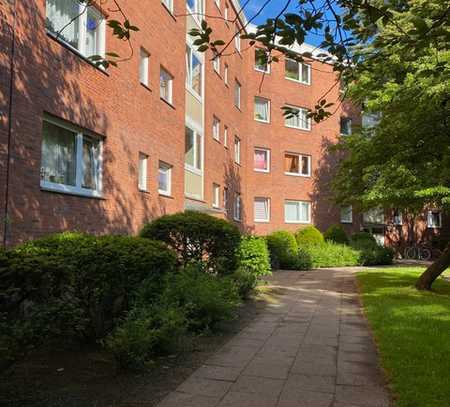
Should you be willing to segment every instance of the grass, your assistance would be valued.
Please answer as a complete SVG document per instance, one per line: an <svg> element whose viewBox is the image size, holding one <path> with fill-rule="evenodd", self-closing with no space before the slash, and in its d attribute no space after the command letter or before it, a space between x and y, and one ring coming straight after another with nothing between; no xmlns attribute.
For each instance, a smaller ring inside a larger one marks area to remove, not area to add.
<svg viewBox="0 0 450 407"><path fill-rule="evenodd" d="M422 268L398 268L384 268L360 272L358 278L361 288L364 306L380 350L382 365L387 372L396 401L396 407L441 407L450 405L450 283L441 278L433 284L433 292L419 292L413 288L414 282L423 270Z"/></svg>

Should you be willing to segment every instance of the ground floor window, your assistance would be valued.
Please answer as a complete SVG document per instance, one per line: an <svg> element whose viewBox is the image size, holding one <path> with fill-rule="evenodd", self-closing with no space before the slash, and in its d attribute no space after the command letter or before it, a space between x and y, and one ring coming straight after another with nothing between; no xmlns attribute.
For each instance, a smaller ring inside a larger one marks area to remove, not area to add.
<svg viewBox="0 0 450 407"><path fill-rule="evenodd" d="M311 223L311 203L306 201L285 200L285 223Z"/></svg>
<svg viewBox="0 0 450 407"><path fill-rule="evenodd" d="M428 210L427 224L428 228L440 228L442 224L441 212L436 210L430 210L429 212Z"/></svg>
<svg viewBox="0 0 450 407"><path fill-rule="evenodd" d="M102 170L101 157L102 141L97 137L86 134L82 130L58 120L45 119L43 123L41 156L41 188L64 192L92 196L97 196L101 194L101 174Z"/></svg>
<svg viewBox="0 0 450 407"><path fill-rule="evenodd" d="M240 194L236 194L235 200L234 211L234 218L236 221L240 221L241 219L242 214L241 213L241 198Z"/></svg>
<svg viewBox="0 0 450 407"><path fill-rule="evenodd" d="M341 223L352 223L352 206L348 205L350 206L345 206L341 207L340 216Z"/></svg>
<svg viewBox="0 0 450 407"><path fill-rule="evenodd" d="M269 198L258 197L254 199L254 221L257 222L269 222L270 218L270 202Z"/></svg>
<svg viewBox="0 0 450 407"><path fill-rule="evenodd" d="M158 189L160 194L165 195L171 195L171 178L172 166L166 163L160 161L159 164L159 168L158 181L159 185Z"/></svg>

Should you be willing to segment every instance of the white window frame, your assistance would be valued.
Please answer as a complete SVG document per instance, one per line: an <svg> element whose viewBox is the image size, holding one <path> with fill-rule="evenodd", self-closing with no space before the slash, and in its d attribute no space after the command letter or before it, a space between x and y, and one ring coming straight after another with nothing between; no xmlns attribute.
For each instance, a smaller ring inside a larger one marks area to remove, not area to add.
<svg viewBox="0 0 450 407"><path fill-rule="evenodd" d="M236 108L241 109L241 94L242 86L240 82L236 79L235 80L234 101L234 104Z"/></svg>
<svg viewBox="0 0 450 407"><path fill-rule="evenodd" d="M172 190L172 165L162 161L159 161L158 170L158 192L160 195L167 196L171 196ZM159 176L162 169L163 169L167 172L168 176L167 189L165 190L159 188Z"/></svg>
<svg viewBox="0 0 450 407"><path fill-rule="evenodd" d="M235 136L234 143L234 157L235 163L240 165L241 163L241 141L239 137L237 136Z"/></svg>
<svg viewBox="0 0 450 407"><path fill-rule="evenodd" d="M220 75L220 70L221 62L220 62L221 60L219 55L218 55L214 57L213 62L212 61L214 71Z"/></svg>
<svg viewBox="0 0 450 407"><path fill-rule="evenodd" d="M204 0L194 0L194 7L192 10L186 0L186 7L188 12L194 19L199 25L203 19L205 10Z"/></svg>
<svg viewBox="0 0 450 407"><path fill-rule="evenodd" d="M220 11L220 0L214 0L216 5L219 9Z"/></svg>
<svg viewBox="0 0 450 407"><path fill-rule="evenodd" d="M254 222L259 223L268 223L270 222L271 212L270 198L266 197L255 197L254 200ZM263 219L260 219L256 217L256 212L255 207L256 201L263 201L266 203L267 211L267 217Z"/></svg>
<svg viewBox="0 0 450 407"><path fill-rule="evenodd" d="M352 224L353 222L353 209L351 205L347 205L340 208L340 222L344 224ZM350 216L347 218L344 216L348 214Z"/></svg>
<svg viewBox="0 0 450 407"><path fill-rule="evenodd" d="M220 142L220 126L221 122L219 118L218 118L214 115L213 117L212 132L213 137L215 140Z"/></svg>
<svg viewBox="0 0 450 407"><path fill-rule="evenodd" d="M234 211L233 216L234 220L240 222L242 219L242 199L240 194L238 192L235 197L234 208L233 213Z"/></svg>
<svg viewBox="0 0 450 407"><path fill-rule="evenodd" d="M254 171L258 172L269 173L270 171L270 149L265 148L255 147L254 150L254 156L255 158L256 151L263 151L266 153L266 157L267 169L259 169L254 166Z"/></svg>
<svg viewBox="0 0 450 407"><path fill-rule="evenodd" d="M271 103L270 99L265 98L257 96L255 96L254 101L254 120L259 122L266 123L270 123L271 119ZM259 119L256 116L256 108L257 100L266 102L267 104L267 116L268 114L267 120Z"/></svg>
<svg viewBox="0 0 450 407"><path fill-rule="evenodd" d="M228 126L224 125L223 142L225 148L228 148Z"/></svg>
<svg viewBox="0 0 450 407"><path fill-rule="evenodd" d="M138 188L140 191L147 192L148 190L148 162L149 156L146 154L141 152L139 153L138 170Z"/></svg>
<svg viewBox="0 0 450 407"><path fill-rule="evenodd" d="M434 229L438 229L442 228L442 212L439 210L429 210L427 214L427 228ZM433 214L438 214L439 224L433 224Z"/></svg>
<svg viewBox="0 0 450 407"><path fill-rule="evenodd" d="M40 186L42 190L46 190L75 195L90 197L102 197L103 158L103 139L89 132L85 131L78 127L61 120L55 118L45 117L43 121L68 130L74 133L76 147L75 186L51 182L51 181L40 180ZM97 180L98 188L94 190L82 187L83 167L83 137L86 136L97 139L99 143L98 170ZM42 149L43 136L42 134L41 147Z"/></svg>
<svg viewBox="0 0 450 407"><path fill-rule="evenodd" d="M284 217L285 223L290 224L310 224L311 222L311 202L309 201L295 200L288 199L284 201ZM297 220L295 221L290 221L286 219L286 204L288 203L295 203L299 205L306 203L308 206L308 220L306 221Z"/></svg>
<svg viewBox="0 0 450 407"><path fill-rule="evenodd" d="M66 41L62 36L64 32L63 30L59 35L58 32L54 32L48 28L46 28L47 33L57 40L62 42L75 52L85 58L89 58L91 56L86 55L86 38L87 16L87 9L89 8L95 12L98 16L100 21L98 27L98 52L93 55L98 55L105 59L106 49L106 18L96 6L79 3L78 16L79 14L78 21L79 26L78 33L78 42L79 48L75 47Z"/></svg>
<svg viewBox="0 0 450 407"><path fill-rule="evenodd" d="M229 83L228 80L229 67L228 64L225 63L224 68L224 82L227 87Z"/></svg>
<svg viewBox="0 0 450 407"><path fill-rule="evenodd" d="M162 65L160 68L160 79L159 83L160 91L160 99L161 99L172 105L173 105L173 84L174 78L172 74L165 68ZM162 72L164 72L171 78L168 82L168 88L169 98L167 99L161 95L161 76Z"/></svg>
<svg viewBox="0 0 450 407"><path fill-rule="evenodd" d="M194 140L193 139L194 148L194 156L193 158L194 162L194 166L191 165L185 162L185 169L197 175L203 175L204 159L204 144L203 135L199 128L198 130L192 123L184 125L188 128L193 132ZM201 155L201 161L200 159L201 168L197 168L195 165L198 161L198 156L199 152ZM200 153L196 147L198 142L198 138L200 138Z"/></svg>
<svg viewBox="0 0 450 407"><path fill-rule="evenodd" d="M224 19L226 24L228 25L229 21L228 23L229 13L229 7L228 3L225 3L224 14Z"/></svg>
<svg viewBox="0 0 450 407"><path fill-rule="evenodd" d="M270 74L271 72L271 66L268 62L267 60L266 65L267 70L261 69L257 66L257 62L256 57L258 51L266 52L267 56L268 54L268 52L262 48L255 48L255 57L254 70L258 72L261 72L265 74Z"/></svg>
<svg viewBox="0 0 450 407"><path fill-rule="evenodd" d="M352 133L352 119L347 117L341 117L340 120L340 124L339 122L340 128L340 135L343 136L350 136ZM342 132L342 122L345 121L350 123L349 128L348 127L349 132L347 133Z"/></svg>
<svg viewBox="0 0 450 407"><path fill-rule="evenodd" d="M307 122L307 127L301 127L302 120L299 120L300 125L298 126L294 126L287 124L287 120L285 117L285 127L290 128L306 131L311 131L311 118L307 116L306 124ZM285 107L288 107L293 110L296 110L300 113L305 111L307 115L310 112L309 109L292 105L286 104Z"/></svg>
<svg viewBox="0 0 450 407"><path fill-rule="evenodd" d="M300 83L306 85L311 85L311 74L312 68L310 64L299 62L294 60L290 58L286 58L286 60L289 60L297 63L298 75L299 79L291 78L287 77L285 71L285 79L298 83ZM308 67L308 81L302 81L304 65Z"/></svg>
<svg viewBox="0 0 450 407"><path fill-rule="evenodd" d="M145 86L149 88L149 63L150 55L148 51L146 51L142 46L140 49L139 74L140 83Z"/></svg>
<svg viewBox="0 0 450 407"><path fill-rule="evenodd" d="M217 209L220 208L220 185L216 183L213 183L212 190L212 207Z"/></svg>
<svg viewBox="0 0 450 407"><path fill-rule="evenodd" d="M301 171L302 167L302 159L304 158L308 158L308 172L307 174L297 173L285 171L284 172L285 175L301 177L311 177L312 167L312 157L309 155L290 152L285 152L284 155L284 159L286 155L298 156L299 160L299 170ZM283 166L285 166L285 162L284 161Z"/></svg>
<svg viewBox="0 0 450 407"><path fill-rule="evenodd" d="M241 40L240 36L241 30L238 22L235 22L235 30L234 43L236 51L239 53L241 52Z"/></svg>
<svg viewBox="0 0 450 407"><path fill-rule="evenodd" d="M172 14L173 14L173 0L161 0L161 2L166 9Z"/></svg>
<svg viewBox="0 0 450 407"><path fill-rule="evenodd" d="M203 55L197 52L190 44L186 44L186 87L198 100L202 101L204 90L204 65L203 61L204 61ZM194 89L192 84L193 80L192 68L193 64L193 58L194 56L198 59L201 65L201 67L200 94Z"/></svg>

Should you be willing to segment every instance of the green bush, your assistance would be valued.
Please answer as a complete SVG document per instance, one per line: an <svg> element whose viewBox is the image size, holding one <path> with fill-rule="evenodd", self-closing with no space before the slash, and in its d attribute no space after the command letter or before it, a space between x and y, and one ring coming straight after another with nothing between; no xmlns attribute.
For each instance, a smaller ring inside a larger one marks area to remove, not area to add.
<svg viewBox="0 0 450 407"><path fill-rule="evenodd" d="M191 262L198 262L203 261L206 265L208 270L221 274L233 273L237 267L237 257L236 253L240 242L240 233L237 227L227 221L213 217L204 213L193 211L163 216L144 226L141 232L142 237L158 240L165 242L177 252L180 263L185 265Z"/></svg>
<svg viewBox="0 0 450 407"><path fill-rule="evenodd" d="M158 306L153 305L151 306L133 308L112 333L101 342L105 348L113 354L119 366L124 367L145 367L151 360L154 356L171 353L177 349L186 331L186 318L183 311L179 308Z"/></svg>
<svg viewBox="0 0 450 407"><path fill-rule="evenodd" d="M324 234L324 237L326 241L331 241L336 243L348 245L349 243L349 239L344 229L341 225L333 225L328 228Z"/></svg>
<svg viewBox="0 0 450 407"><path fill-rule="evenodd" d="M322 234L316 227L312 226L308 226L298 230L295 235L297 243L300 246L304 245L319 244L324 242L324 238Z"/></svg>
<svg viewBox="0 0 450 407"><path fill-rule="evenodd" d="M285 231L277 231L265 237L266 239L270 254L272 268L277 269L279 268L284 269L297 269L298 263L298 246L295 237L291 232Z"/></svg>
<svg viewBox="0 0 450 407"><path fill-rule="evenodd" d="M249 297L250 293L254 290L258 283L258 279L257 275L248 272L240 268L235 271L232 276L233 281L238 293L240 298L245 299Z"/></svg>
<svg viewBox="0 0 450 407"><path fill-rule="evenodd" d="M304 246L302 249L306 252L310 259L313 268L330 267L355 266L360 265L360 252L348 246L339 244L332 242L324 242L320 244Z"/></svg>
<svg viewBox="0 0 450 407"><path fill-rule="evenodd" d="M362 240L364 239L351 243L351 247L360 252L360 264L365 266L384 265L388 265L392 264L394 256L394 251L390 248L383 247L379 245L368 240Z"/></svg>
<svg viewBox="0 0 450 407"><path fill-rule="evenodd" d="M169 277L166 291L162 298L162 302L184 310L189 330L196 332L214 329L219 322L231 319L235 316L235 310L239 303L239 294L232 278L216 276L203 272L201 265L190 264L180 272L173 276Z"/></svg>
<svg viewBox="0 0 450 407"><path fill-rule="evenodd" d="M352 243L357 243L361 242L366 243L370 243L377 244L376 240L372 234L368 232L360 231L362 232L357 232L352 235L351 234L350 241Z"/></svg>

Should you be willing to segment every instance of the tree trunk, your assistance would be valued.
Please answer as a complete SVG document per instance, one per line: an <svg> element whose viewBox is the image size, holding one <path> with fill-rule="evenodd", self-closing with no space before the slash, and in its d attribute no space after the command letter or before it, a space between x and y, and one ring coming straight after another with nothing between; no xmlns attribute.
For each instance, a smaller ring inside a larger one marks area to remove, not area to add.
<svg viewBox="0 0 450 407"><path fill-rule="evenodd" d="M427 268L419 278L415 285L418 290L430 290L433 283L450 265L450 244L448 244L442 255Z"/></svg>

